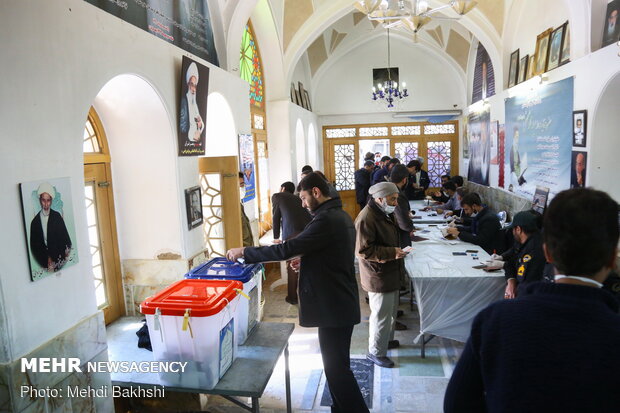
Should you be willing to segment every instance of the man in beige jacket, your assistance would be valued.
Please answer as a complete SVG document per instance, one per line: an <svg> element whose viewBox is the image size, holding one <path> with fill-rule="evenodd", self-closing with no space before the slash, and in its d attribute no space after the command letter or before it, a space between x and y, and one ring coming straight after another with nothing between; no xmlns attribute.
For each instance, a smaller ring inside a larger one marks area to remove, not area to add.
<svg viewBox="0 0 620 413"><path fill-rule="evenodd" d="M394 328L399 302L400 280L405 271L403 259L407 253L400 248L398 227L395 222L393 213L397 203L399 188L391 182L382 182L371 186L369 193L372 198L358 216L355 222L356 232L356 246L355 253L359 260L360 276L363 289L368 292L371 312L369 320L369 351L367 358L380 367L393 367L394 363L387 355L387 350L398 347L399 341L394 339Z"/></svg>

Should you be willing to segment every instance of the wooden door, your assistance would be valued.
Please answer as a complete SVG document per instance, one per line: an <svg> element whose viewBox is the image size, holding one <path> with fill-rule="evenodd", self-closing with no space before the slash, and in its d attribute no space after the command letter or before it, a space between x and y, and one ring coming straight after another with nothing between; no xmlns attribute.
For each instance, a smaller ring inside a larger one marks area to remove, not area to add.
<svg viewBox="0 0 620 413"><path fill-rule="evenodd" d="M326 176L339 192L343 204L343 208L354 220L359 212L359 206L356 201L354 174L359 163L358 154L358 144L357 140L340 139L337 141L328 142L330 146L328 152L329 161L326 164Z"/></svg>
<svg viewBox="0 0 620 413"><path fill-rule="evenodd" d="M104 313L106 325L111 323L125 313L117 238L111 180L110 165L105 163L95 163L84 165L85 196L92 271L94 279L97 305Z"/></svg>

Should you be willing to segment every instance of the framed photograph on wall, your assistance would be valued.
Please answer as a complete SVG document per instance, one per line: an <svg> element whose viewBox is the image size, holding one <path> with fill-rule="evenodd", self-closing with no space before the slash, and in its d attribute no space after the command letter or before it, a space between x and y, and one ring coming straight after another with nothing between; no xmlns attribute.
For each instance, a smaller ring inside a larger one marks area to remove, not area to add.
<svg viewBox="0 0 620 413"><path fill-rule="evenodd" d="M545 72L547 66L547 62L550 36L553 29L549 27L549 29L541 33L537 36L535 56L536 56L536 62L535 69L533 73L534 76L539 75Z"/></svg>
<svg viewBox="0 0 620 413"><path fill-rule="evenodd" d="M72 206L71 185L69 177L24 182L20 184L23 215L32 281L36 281L78 263L78 256L74 215ZM87 197L91 186L87 185L86 190ZM94 189L91 193L94 198Z"/></svg>
<svg viewBox="0 0 620 413"><path fill-rule="evenodd" d="M182 76L180 96L180 106L178 130L178 156L196 156L205 155L206 125L207 103L209 79L209 68L183 55L181 72Z"/></svg>
<svg viewBox="0 0 620 413"><path fill-rule="evenodd" d="M614 0L608 3L606 13L601 48L606 46L614 43L620 39L620 0Z"/></svg>
<svg viewBox="0 0 620 413"><path fill-rule="evenodd" d="M586 147L587 131L587 110L573 111L573 146L580 147Z"/></svg>
<svg viewBox="0 0 620 413"><path fill-rule="evenodd" d="M569 23L570 22L566 21L563 26L565 27L563 36L564 38L562 44L562 48L560 56L560 65L570 62L570 28Z"/></svg>
<svg viewBox="0 0 620 413"><path fill-rule="evenodd" d="M527 73L527 79L529 79L533 77L536 64L536 58L535 54L531 55L530 55L528 64Z"/></svg>
<svg viewBox="0 0 620 413"><path fill-rule="evenodd" d="M580 188L586 186L586 176L587 156L587 152L583 151L572 151L571 174L571 180L570 182L571 188Z"/></svg>
<svg viewBox="0 0 620 413"><path fill-rule="evenodd" d="M511 53L510 58L509 74L508 81L508 87L511 87L517 84L518 71L519 67L519 49Z"/></svg>
<svg viewBox="0 0 620 413"><path fill-rule="evenodd" d="M291 102L297 104L296 94L295 89L294 83L291 82L290 90L290 94Z"/></svg>
<svg viewBox="0 0 620 413"><path fill-rule="evenodd" d="M517 83L520 83L526 80L527 73L529 60L529 54L521 58L519 64L518 76Z"/></svg>
<svg viewBox="0 0 620 413"><path fill-rule="evenodd" d="M189 230L201 225L203 222L202 204L201 197L201 191L199 186L195 186L185 190L185 198L187 215L188 229Z"/></svg>
<svg viewBox="0 0 620 413"><path fill-rule="evenodd" d="M312 111L311 103L310 100L309 96L308 91L304 89L304 96L305 102L307 106L306 109L310 111Z"/></svg>
<svg viewBox="0 0 620 413"><path fill-rule="evenodd" d="M565 26L563 25L557 28L551 33L547 64L546 71L551 70L557 68L560 64L561 53L563 45L564 33Z"/></svg>

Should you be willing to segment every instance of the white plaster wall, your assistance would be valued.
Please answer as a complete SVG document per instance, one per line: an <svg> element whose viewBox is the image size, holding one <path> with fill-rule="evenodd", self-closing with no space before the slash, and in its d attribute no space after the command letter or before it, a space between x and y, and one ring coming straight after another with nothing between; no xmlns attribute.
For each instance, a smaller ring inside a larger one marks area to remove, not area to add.
<svg viewBox="0 0 620 413"><path fill-rule="evenodd" d="M305 151L306 145L306 138L305 133L304 126L301 119L297 119L295 127L294 143L295 159L296 159L295 166L295 172L299 174L303 166L306 165L306 155Z"/></svg>
<svg viewBox="0 0 620 413"><path fill-rule="evenodd" d="M0 3L0 36L3 54L3 75L7 80L0 89L0 122L3 126L0 159L3 169L0 179L0 190L5 194L0 221L0 246L2 250L3 272L0 276L3 294L2 299L8 325L6 331L10 348L9 357L19 357L96 312L94 287L90 272L86 219L84 211L82 135L88 109L103 86L118 74L131 73L144 78L156 89L168 114L176 114L178 110L181 58L185 52L80 0L57 0L53 2L30 0L8 0ZM72 184L72 200L77 230L78 264L33 284L30 279L17 183L43 178L70 176ZM211 73L210 92L221 92L230 103L247 101L247 87L239 78L214 67ZM197 158L179 161L176 193L177 219L182 216L182 189L197 184ZM187 236L186 224L179 219L179 228L169 233L159 233L163 245L178 244L179 232L183 241L182 254L196 250L196 240ZM232 110L237 132L250 132L248 105L235 104ZM140 175L140 165L136 164L133 174Z"/></svg>
<svg viewBox="0 0 620 413"><path fill-rule="evenodd" d="M387 111L387 107L377 105L371 100L372 76L372 68L387 67L386 37L378 37L353 50L333 64L314 86L315 92L313 110L320 116L351 114L382 113ZM452 109L455 104L460 108L465 107L465 87L463 80L463 73L456 70L446 61L427 51L422 47L396 37L391 38L391 67L399 67L400 82L405 81L409 90L410 97L400 106L402 111Z"/></svg>

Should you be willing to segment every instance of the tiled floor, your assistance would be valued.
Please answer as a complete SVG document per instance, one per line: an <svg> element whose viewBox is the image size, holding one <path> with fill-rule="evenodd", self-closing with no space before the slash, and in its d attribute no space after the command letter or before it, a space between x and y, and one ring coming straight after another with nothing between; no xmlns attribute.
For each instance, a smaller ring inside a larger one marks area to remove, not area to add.
<svg viewBox="0 0 620 413"><path fill-rule="evenodd" d="M412 343L419 330L417 310L411 312L409 308L408 297L401 297L401 308L406 312L399 320L408 325L408 331L396 331L396 338L402 343L400 348L389 351L388 355L395 361L397 367L390 369L375 367L374 376L373 405L372 412L412 412L427 413L442 412L443 397L448 380L463 347L462 343L435 337L427 346L426 360L420 358L420 346ZM285 302L286 286L277 287L273 292L268 287L279 277L279 273L270 273L263 284L265 300L264 313L264 321L296 323L296 328L289 342L292 391L292 404L294 412L321 412L330 411L329 407L320 405L325 383L318 343L316 328L304 328L297 325L297 308ZM261 412L285 413L284 366L282 357L261 400ZM360 289L362 316L362 322L355 327L352 340L351 353L352 358L365 358L367 351L369 308L364 299L365 293ZM207 411L214 413L243 412L240 408L217 396L209 396Z"/></svg>

